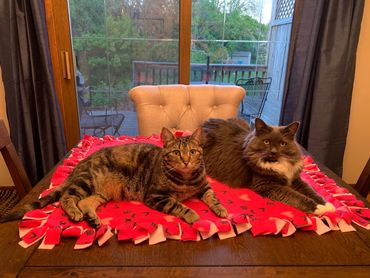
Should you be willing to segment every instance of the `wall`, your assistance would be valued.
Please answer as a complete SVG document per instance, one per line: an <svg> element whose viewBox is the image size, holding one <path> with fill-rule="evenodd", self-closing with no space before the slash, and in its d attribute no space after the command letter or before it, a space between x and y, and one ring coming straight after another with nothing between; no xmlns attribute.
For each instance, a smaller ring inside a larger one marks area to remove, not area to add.
<svg viewBox="0 0 370 278"><path fill-rule="evenodd" d="M0 186L8 185L14 185L14 184L7 169L4 161L2 156L0 154ZM1 66L0 68L0 119L4 120L7 127L9 131L9 128L6 113L5 97L3 84L1 72Z"/></svg>
<svg viewBox="0 0 370 278"><path fill-rule="evenodd" d="M370 80L369 76L370 50L370 1L365 1L364 17L363 15L360 37L357 52L357 58L354 85L352 98L350 119L343 165L343 180L351 184L356 183L359 176L370 155Z"/></svg>

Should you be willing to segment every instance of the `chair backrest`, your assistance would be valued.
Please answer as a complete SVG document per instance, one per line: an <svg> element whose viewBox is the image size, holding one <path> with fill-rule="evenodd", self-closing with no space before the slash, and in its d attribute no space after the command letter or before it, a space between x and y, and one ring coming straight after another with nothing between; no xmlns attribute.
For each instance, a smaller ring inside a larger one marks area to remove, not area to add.
<svg viewBox="0 0 370 278"><path fill-rule="evenodd" d="M369 158L359 177L357 182L354 186L354 187L362 196L366 198L370 191L370 158Z"/></svg>
<svg viewBox="0 0 370 278"><path fill-rule="evenodd" d="M263 78L257 77L252 78L244 79L237 79L236 85L243 87L246 91L246 96L243 101L241 111L242 116L245 115L251 118L261 117L262 112L266 101L269 89L271 85L272 79L271 77Z"/></svg>
<svg viewBox="0 0 370 278"><path fill-rule="evenodd" d="M90 115L91 104L90 100L86 100L84 96L85 91L86 92L89 92L89 96L91 95L90 88L91 87L77 87L77 98L79 113L80 118L84 115Z"/></svg>
<svg viewBox="0 0 370 278"><path fill-rule="evenodd" d="M32 188L32 186L21 161L16 151L14 146L11 141L8 131L3 120L0 120L0 150L14 183L16 189L18 194L21 198L27 194Z"/></svg>
<svg viewBox="0 0 370 278"><path fill-rule="evenodd" d="M216 85L183 85L177 84L175 85L139 86L133 88L129 91L129 95L135 106L137 114L139 133L141 135L147 136L160 133L163 127L174 129L194 131L197 128L201 126L203 122L210 118L221 118L225 119L237 116L240 103L245 95L245 90L239 86L231 85L226 86Z"/></svg>

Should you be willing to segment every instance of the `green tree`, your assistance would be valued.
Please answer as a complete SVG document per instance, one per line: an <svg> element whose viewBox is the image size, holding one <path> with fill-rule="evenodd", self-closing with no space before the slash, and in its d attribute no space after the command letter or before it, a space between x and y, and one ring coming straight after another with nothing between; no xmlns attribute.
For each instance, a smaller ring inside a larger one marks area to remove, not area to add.
<svg viewBox="0 0 370 278"><path fill-rule="evenodd" d="M228 1L204 0L194 2L193 6L192 25L192 38L197 41L193 44L192 51L192 62L205 63L206 56L210 56L213 63L221 63L228 59L234 51L250 51L252 54L252 63L257 63L257 49L259 49L257 41L267 40L268 32L268 25L262 24L255 19L258 15L257 1L247 0L234 0ZM232 42L234 41L247 41L245 42ZM214 40L220 40L217 42Z"/></svg>
<svg viewBox="0 0 370 278"><path fill-rule="evenodd" d="M179 35L178 14L179 0L104 0L70 0L70 9L72 36L73 45L79 69L83 74L87 84L96 90L108 91L113 94L117 91L127 91L132 85L132 65L134 60L178 62L178 44L177 40ZM200 0L193 1L192 36L195 41L192 46L192 62L205 63L207 56L211 57L211 63L227 63L234 51L250 51L252 55L252 63L263 63L261 52L262 46L257 47L257 41L267 40L268 26L260 23L256 19L259 13L257 0ZM104 94L99 98L104 102Z"/></svg>

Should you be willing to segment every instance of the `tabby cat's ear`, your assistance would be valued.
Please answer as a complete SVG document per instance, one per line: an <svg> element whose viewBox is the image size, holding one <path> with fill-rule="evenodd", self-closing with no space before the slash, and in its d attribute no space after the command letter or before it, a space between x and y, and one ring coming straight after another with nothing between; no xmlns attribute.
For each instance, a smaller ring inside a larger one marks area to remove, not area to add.
<svg viewBox="0 0 370 278"><path fill-rule="evenodd" d="M200 144L201 140L202 133L202 129L201 128L197 128L193 133L191 136L191 139L195 141L199 144Z"/></svg>
<svg viewBox="0 0 370 278"><path fill-rule="evenodd" d="M168 129L165 127L163 127L161 133L161 137L163 141L165 146L171 141L175 140L176 139L172 132Z"/></svg>
<svg viewBox="0 0 370 278"><path fill-rule="evenodd" d="M255 121L255 127L256 135L257 135L261 134L265 132L269 132L271 131L271 127L268 126L262 119L258 118L256 118Z"/></svg>
<svg viewBox="0 0 370 278"><path fill-rule="evenodd" d="M283 130L284 133L291 137L295 137L293 136L295 135L297 131L299 126L299 122L296 121L292 123L285 127Z"/></svg>

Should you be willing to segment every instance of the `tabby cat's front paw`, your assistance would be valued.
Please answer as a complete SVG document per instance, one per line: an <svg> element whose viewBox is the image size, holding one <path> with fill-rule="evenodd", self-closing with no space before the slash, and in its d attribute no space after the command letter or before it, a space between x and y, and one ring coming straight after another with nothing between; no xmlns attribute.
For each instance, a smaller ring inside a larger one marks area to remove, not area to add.
<svg viewBox="0 0 370 278"><path fill-rule="evenodd" d="M198 214L194 211L190 209L183 217L184 220L189 224L191 224L195 222L200 218Z"/></svg>
<svg viewBox="0 0 370 278"><path fill-rule="evenodd" d="M68 215L70 219L71 220L75 222L77 222L82 221L84 216L83 217L83 213L79 210L77 209L69 209L71 210L66 210L66 212Z"/></svg>
<svg viewBox="0 0 370 278"><path fill-rule="evenodd" d="M100 220L97 216L87 215L86 214L86 219L90 225L91 227L96 228L100 226L101 225L101 221Z"/></svg>
<svg viewBox="0 0 370 278"><path fill-rule="evenodd" d="M217 205L213 207L212 208L213 212L218 216L222 218L226 218L228 215L228 211L220 204Z"/></svg>

